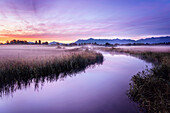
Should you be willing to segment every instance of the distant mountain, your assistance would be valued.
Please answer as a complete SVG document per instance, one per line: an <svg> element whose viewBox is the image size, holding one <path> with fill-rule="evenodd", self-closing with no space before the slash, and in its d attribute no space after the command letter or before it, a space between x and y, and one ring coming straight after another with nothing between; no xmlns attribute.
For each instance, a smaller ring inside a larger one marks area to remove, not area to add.
<svg viewBox="0 0 170 113"><path fill-rule="evenodd" d="M92 43L103 44L107 43L114 44L118 43L119 44L125 44L132 43L130 44L135 43L148 43L152 44L155 43L159 43L170 42L170 36L166 36L168 37L155 37L143 39L138 40L124 39L95 39L91 38L86 40L81 40L81 39L75 42L76 43L78 44L83 43Z"/></svg>
<svg viewBox="0 0 170 113"><path fill-rule="evenodd" d="M167 42L165 43L170 42L170 36L166 36L168 37L155 37L143 39L137 40L137 43L151 43L149 44L158 43L162 43Z"/></svg>
<svg viewBox="0 0 170 113"><path fill-rule="evenodd" d="M103 44L108 43L113 44L117 43L122 44L131 43L135 43L135 40L127 39L121 39L123 40L119 39L97 39L89 38L91 39L83 40L79 40L74 43L80 44L78 43L92 43Z"/></svg>
<svg viewBox="0 0 170 113"><path fill-rule="evenodd" d="M50 42L49 45L59 45L61 43L57 42L53 41L54 42Z"/></svg>
<svg viewBox="0 0 170 113"><path fill-rule="evenodd" d="M28 44L34 44L34 42L28 42Z"/></svg>

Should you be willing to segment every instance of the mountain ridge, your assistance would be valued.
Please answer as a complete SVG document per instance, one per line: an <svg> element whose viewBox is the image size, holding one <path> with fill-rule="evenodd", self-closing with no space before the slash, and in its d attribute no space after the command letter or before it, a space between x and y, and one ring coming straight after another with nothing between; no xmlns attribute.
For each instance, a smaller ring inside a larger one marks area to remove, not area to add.
<svg viewBox="0 0 170 113"><path fill-rule="evenodd" d="M127 39L117 39L119 38L115 39L98 39L90 38L85 40L81 39L80 39L75 42L76 44L87 43L92 43L103 44L107 43L114 44L127 44L132 43L130 44L135 43L142 43L146 44L147 43L151 44L158 43L165 43L170 42L170 36L165 36L167 37L154 37L142 39L137 40Z"/></svg>

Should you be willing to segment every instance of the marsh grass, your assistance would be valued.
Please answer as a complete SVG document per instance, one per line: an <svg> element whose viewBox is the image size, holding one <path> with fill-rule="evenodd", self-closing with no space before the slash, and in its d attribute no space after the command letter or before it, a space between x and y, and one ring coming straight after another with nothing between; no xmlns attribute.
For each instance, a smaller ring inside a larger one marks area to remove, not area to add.
<svg viewBox="0 0 170 113"><path fill-rule="evenodd" d="M127 92L127 94L130 99L138 104L142 111L146 112L157 113L168 113L170 110L170 53L168 52L160 52L138 51L128 50L117 48L102 48L106 51L111 51L128 54L135 56L144 60L148 62L150 62L154 64L154 67L150 69L143 70L142 72L139 72L131 78L130 88Z"/></svg>
<svg viewBox="0 0 170 113"><path fill-rule="evenodd" d="M155 67L151 69L147 69L143 71L138 73L132 77L130 85L130 88L127 93L130 99L139 104L140 108L145 111L147 112L160 113L168 113L170 109L170 103L169 96L170 98L169 85L170 85L169 78L170 69L169 68L167 65L162 65L158 66L155 66ZM142 109L143 108L145 109Z"/></svg>
<svg viewBox="0 0 170 113"><path fill-rule="evenodd" d="M138 73L132 77L130 85L130 90L129 88L127 95L128 93L129 98L138 103L139 103L140 107L143 108L141 107L145 108L146 112L151 112L168 113L170 110L170 67L170 53L161 53L155 52L157 53L151 52L140 52L136 53L130 53L131 55L135 55L147 61L154 63L154 67L151 69L147 69L143 71Z"/></svg>
<svg viewBox="0 0 170 113"><path fill-rule="evenodd" d="M1 97L3 94L7 94L21 88L22 85L26 87L28 85L33 81L36 83L40 81L44 81L45 78L51 80L55 78L57 80L60 74L66 75L68 74L75 73L84 69L87 67L96 63L101 63L103 62L103 58L102 54L94 52L95 51L84 51L82 52L70 52L70 54L58 56L59 57L52 57L31 59L23 59L21 58L9 60L9 59L4 60L4 59L0 61L0 87Z"/></svg>

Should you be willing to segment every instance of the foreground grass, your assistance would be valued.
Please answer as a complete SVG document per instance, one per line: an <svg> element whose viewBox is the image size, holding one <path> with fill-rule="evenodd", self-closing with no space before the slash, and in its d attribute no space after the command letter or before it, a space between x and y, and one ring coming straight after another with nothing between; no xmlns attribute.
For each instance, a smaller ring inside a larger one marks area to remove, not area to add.
<svg viewBox="0 0 170 113"><path fill-rule="evenodd" d="M103 62L103 58L102 54L94 52L95 51L82 51L84 52L69 53L71 54L61 56L59 57L53 57L45 59L46 58L40 59L19 59L11 60L7 59L5 62L4 59L0 61L0 90L1 94L5 93L9 93L21 87L22 83L25 86L29 84L34 80L36 82L43 78L43 82L45 77L49 78L49 79L54 77L54 75L56 79L62 73L64 73L64 75L71 73L74 73L86 68L87 67L90 65Z"/></svg>
<svg viewBox="0 0 170 113"><path fill-rule="evenodd" d="M116 52L129 54L140 58L149 62L151 62L155 65L154 66L152 69L148 69L144 70L143 71L138 73L132 77L130 85L130 89L127 92L128 97L135 102L138 103L141 109L142 110L146 112L161 113L168 113L170 110L170 65L170 53L166 52L152 52L138 51L126 50L118 48L103 48L103 50L108 51L112 51Z"/></svg>
<svg viewBox="0 0 170 113"><path fill-rule="evenodd" d="M143 71L138 73L132 77L130 85L130 90L129 88L127 95L128 93L129 98L140 105L141 109L147 112L164 113L168 113L170 109L169 106L170 102L169 97L169 85L170 87L169 78L170 68L166 65L159 65L161 66L156 66L153 68L149 70L150 69L147 69Z"/></svg>

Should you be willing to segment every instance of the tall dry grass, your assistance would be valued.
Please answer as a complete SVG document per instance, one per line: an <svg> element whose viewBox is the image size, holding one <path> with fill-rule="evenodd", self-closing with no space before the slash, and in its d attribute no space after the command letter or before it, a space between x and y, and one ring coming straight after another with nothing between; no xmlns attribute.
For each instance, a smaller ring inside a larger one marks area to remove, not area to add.
<svg viewBox="0 0 170 113"><path fill-rule="evenodd" d="M64 75L68 74L69 73L74 73L86 68L87 67L90 65L97 63L101 63L103 62L103 58L102 54L94 52L95 51L84 51L80 52L70 52L70 54L62 55L57 57L53 56L54 57L32 58L26 59L24 58L0 60L0 90L1 94L8 93L12 92L21 87L21 85L25 84L25 87L33 81L37 82L41 79L48 78L53 78L55 75L55 78L58 78L59 74L64 73Z"/></svg>

